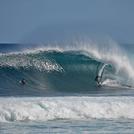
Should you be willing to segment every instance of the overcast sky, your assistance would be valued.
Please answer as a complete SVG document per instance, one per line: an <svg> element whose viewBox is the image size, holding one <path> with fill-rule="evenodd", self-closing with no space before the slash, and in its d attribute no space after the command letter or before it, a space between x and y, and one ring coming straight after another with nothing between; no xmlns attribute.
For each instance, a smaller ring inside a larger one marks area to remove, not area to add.
<svg viewBox="0 0 134 134"><path fill-rule="evenodd" d="M0 0L0 42L3 43L43 43L51 41L55 41L64 40L75 37L83 37L85 36L89 38L96 37L102 37L100 38L110 37L115 40L122 43L134 43L134 0Z"/></svg>

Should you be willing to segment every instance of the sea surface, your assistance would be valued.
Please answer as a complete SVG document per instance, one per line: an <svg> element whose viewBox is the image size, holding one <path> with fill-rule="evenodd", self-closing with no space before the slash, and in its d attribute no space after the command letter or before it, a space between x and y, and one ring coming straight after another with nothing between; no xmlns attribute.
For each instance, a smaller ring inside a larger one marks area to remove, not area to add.
<svg viewBox="0 0 134 134"><path fill-rule="evenodd" d="M0 44L0 134L41 134L45 133L60 134L102 134L134 134L134 62L133 58L134 56L133 52L134 48L133 45L112 43L108 44L96 44L81 42L77 42L76 44L60 45L40 45Z"/></svg>

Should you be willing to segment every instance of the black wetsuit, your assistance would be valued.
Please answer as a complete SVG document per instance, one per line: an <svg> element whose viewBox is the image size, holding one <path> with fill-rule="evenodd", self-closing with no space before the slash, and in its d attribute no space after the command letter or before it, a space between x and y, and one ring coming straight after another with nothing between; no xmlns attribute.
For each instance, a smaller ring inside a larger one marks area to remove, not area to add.
<svg viewBox="0 0 134 134"><path fill-rule="evenodd" d="M25 85L26 84L26 80L24 79L23 78L20 82L20 84Z"/></svg>
<svg viewBox="0 0 134 134"><path fill-rule="evenodd" d="M95 81L96 81L98 86L101 86L101 76L96 75L98 76L95 77Z"/></svg>

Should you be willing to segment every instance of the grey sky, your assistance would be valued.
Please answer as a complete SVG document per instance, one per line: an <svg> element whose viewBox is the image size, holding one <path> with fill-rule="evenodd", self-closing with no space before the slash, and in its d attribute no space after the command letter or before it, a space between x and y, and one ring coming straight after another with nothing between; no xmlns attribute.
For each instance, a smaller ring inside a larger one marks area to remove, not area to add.
<svg viewBox="0 0 134 134"><path fill-rule="evenodd" d="M108 36L119 42L126 43L134 43L134 1L132 0L0 0L0 42L3 43L44 43L50 41L57 41L71 38L79 36L85 36L90 38L99 36L102 37Z"/></svg>

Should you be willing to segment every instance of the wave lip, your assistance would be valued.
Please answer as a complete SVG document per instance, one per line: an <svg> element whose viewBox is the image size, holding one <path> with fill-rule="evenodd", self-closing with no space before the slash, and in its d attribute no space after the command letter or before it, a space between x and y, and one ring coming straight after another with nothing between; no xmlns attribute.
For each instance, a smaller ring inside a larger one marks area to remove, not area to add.
<svg viewBox="0 0 134 134"><path fill-rule="evenodd" d="M89 119L93 118L98 119L117 119L119 118L134 119L134 98L132 97L48 97L44 98L0 98L0 120L1 122L20 121L30 121L28 120L37 121L43 121L59 119Z"/></svg>

